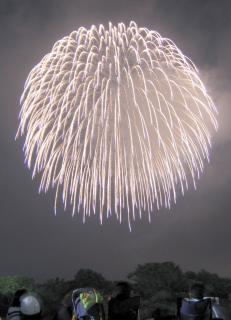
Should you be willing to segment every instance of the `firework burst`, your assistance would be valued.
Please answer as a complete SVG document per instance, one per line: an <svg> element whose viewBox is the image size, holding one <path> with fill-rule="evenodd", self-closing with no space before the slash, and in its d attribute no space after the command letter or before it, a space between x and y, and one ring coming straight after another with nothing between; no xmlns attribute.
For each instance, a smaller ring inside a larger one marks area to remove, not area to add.
<svg viewBox="0 0 231 320"><path fill-rule="evenodd" d="M136 212L147 212L150 220L151 212L163 206L170 208L171 202L176 200L176 188L180 187L182 194L188 187L189 180L195 183L203 169L205 160L209 160L212 133L217 129L216 109L201 80L195 66L177 47L171 40L162 37L156 31L140 28L132 21L128 27L121 23L114 27L110 22L107 30L103 25L93 26L89 29L81 28L55 43L51 51L33 68L28 77L21 100L20 126L17 134L25 135L24 149L26 162L33 171L33 176L41 172L41 181L40 190L46 191L51 187L56 188L56 203L59 193L63 196L64 208L69 202L73 209L73 215L77 211L83 212L83 220L92 213L99 212L100 220L114 212L120 221L126 210L130 227L131 218L135 219Z"/></svg>

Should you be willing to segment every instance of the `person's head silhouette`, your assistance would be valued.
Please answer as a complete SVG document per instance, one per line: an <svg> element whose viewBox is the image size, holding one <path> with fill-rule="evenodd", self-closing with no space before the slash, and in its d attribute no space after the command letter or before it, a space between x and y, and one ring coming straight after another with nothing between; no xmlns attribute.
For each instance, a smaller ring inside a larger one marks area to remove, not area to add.
<svg viewBox="0 0 231 320"><path fill-rule="evenodd" d="M131 286L128 282L122 281L120 282L118 282L116 286L117 287L117 291L119 296L123 296L125 298L129 298L131 294L131 290L132 290Z"/></svg>
<svg viewBox="0 0 231 320"><path fill-rule="evenodd" d="M202 283L196 282L198 283L194 283L191 287L189 293L190 298L197 299L203 299L204 295L204 288L205 290L203 283Z"/></svg>

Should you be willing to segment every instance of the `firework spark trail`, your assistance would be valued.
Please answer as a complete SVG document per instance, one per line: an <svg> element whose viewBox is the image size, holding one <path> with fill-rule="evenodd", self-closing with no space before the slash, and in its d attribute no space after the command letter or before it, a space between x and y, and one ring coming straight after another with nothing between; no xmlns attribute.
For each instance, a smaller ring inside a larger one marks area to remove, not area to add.
<svg viewBox="0 0 231 320"><path fill-rule="evenodd" d="M176 201L176 189L178 184L183 194L188 185L188 179L192 180L194 185L202 170L205 159L209 160L209 151L211 144L211 135L217 128L216 109L204 86L194 65L176 46L171 40L162 37L156 32L138 26L132 21L128 27L121 23L114 27L110 22L107 30L102 24L98 28L93 26L88 30L82 27L55 43L51 51L33 68L28 77L21 100L20 126L17 134L26 135L24 147L25 159L29 167L33 167L33 176L42 172L40 190L47 191L51 186L56 188L56 202L61 188L64 207L70 202L73 208L73 214L82 208L84 222L86 217L98 209L100 213L100 220L114 212L121 222L123 209L127 209L129 226L131 218L135 218L135 211L147 211L150 219L150 212L163 206L170 208L171 200Z"/></svg>

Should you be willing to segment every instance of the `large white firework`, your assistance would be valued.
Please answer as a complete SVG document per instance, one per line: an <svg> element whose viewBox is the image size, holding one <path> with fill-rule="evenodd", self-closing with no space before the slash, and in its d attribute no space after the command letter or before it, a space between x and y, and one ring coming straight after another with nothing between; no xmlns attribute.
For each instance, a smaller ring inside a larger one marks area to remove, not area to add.
<svg viewBox="0 0 231 320"><path fill-rule="evenodd" d="M46 191L51 187L56 188L56 200L61 192L65 208L68 203L72 205L73 215L77 211L83 212L83 220L92 213L99 213L100 220L114 212L121 222L125 211L130 225L131 218L135 219L136 211L141 216L142 212L147 212L150 220L151 212L164 206L169 208L172 201L176 201L176 194L179 187L183 195L189 180L195 182L203 169L205 159L209 160L209 152L213 131L217 129L216 109L201 80L195 66L177 47L171 40L161 37L159 33L141 28L132 21L127 28L122 22L115 26L109 23L109 28L92 26L89 30L82 27L55 43L51 51L33 68L28 77L21 100L20 124L18 133L25 134L24 153L29 168L33 167L33 176L42 172L40 189Z"/></svg>

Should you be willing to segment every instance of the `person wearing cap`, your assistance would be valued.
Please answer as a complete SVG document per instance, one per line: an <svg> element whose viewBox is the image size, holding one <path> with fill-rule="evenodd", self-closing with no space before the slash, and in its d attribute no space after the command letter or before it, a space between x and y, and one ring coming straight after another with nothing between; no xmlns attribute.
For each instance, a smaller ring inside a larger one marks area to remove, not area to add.
<svg viewBox="0 0 231 320"><path fill-rule="evenodd" d="M21 297L20 301L21 319L24 320L37 320L41 319L42 312L41 303L39 299L36 295L29 293L27 293L22 296Z"/></svg>

